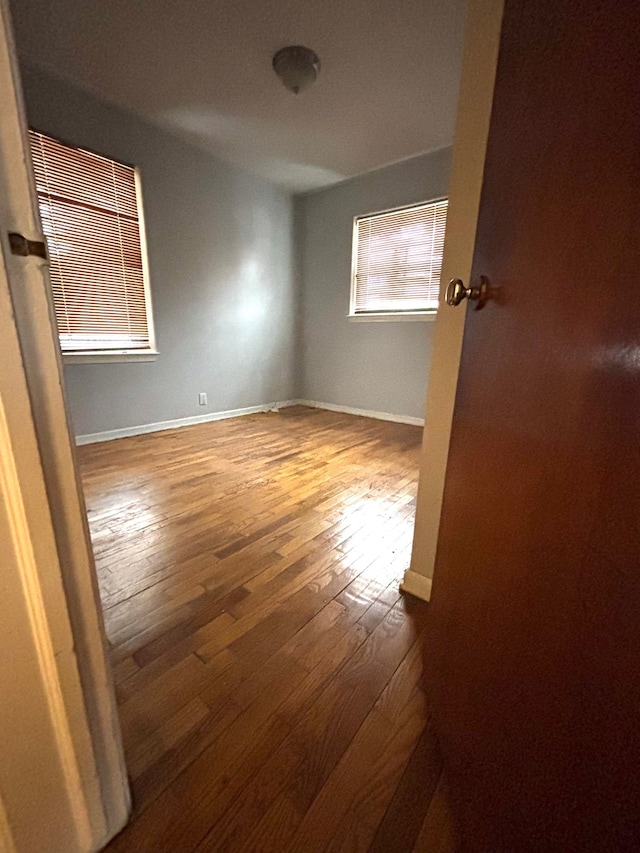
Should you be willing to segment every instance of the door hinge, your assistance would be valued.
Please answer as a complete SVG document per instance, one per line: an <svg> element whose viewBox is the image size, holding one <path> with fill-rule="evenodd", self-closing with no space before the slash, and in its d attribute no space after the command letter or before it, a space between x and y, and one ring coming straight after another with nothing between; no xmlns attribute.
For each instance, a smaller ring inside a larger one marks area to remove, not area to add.
<svg viewBox="0 0 640 853"><path fill-rule="evenodd" d="M19 233L9 232L8 235L11 254L25 257L30 256L36 256L48 260L46 241L29 240Z"/></svg>

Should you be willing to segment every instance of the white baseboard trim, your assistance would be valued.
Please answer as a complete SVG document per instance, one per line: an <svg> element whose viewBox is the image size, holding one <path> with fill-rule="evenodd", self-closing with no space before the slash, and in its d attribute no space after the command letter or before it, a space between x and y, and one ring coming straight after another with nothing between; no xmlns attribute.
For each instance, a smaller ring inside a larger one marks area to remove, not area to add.
<svg viewBox="0 0 640 853"><path fill-rule="evenodd" d="M399 415L383 412L359 409L353 407L302 399L297 399L295 404L337 412L387 421L418 426L424 426L424 419L415 417Z"/></svg>
<svg viewBox="0 0 640 853"><path fill-rule="evenodd" d="M296 400L290 400L225 411L206 414L178 419L135 426L76 436L76 445L83 445L101 442L188 426L263 412L272 411L298 404Z"/></svg>
<svg viewBox="0 0 640 853"><path fill-rule="evenodd" d="M425 601L429 601L431 596L432 580L424 575L420 574L409 569L405 573L402 583L400 585L401 590Z"/></svg>
<svg viewBox="0 0 640 853"><path fill-rule="evenodd" d="M424 419L367 410L321 402L302 399L295 399L242 408L135 426L76 436L76 445L83 445L107 441L172 429L263 412L271 411L295 405L299 405L387 421L419 426L424 426Z"/></svg>

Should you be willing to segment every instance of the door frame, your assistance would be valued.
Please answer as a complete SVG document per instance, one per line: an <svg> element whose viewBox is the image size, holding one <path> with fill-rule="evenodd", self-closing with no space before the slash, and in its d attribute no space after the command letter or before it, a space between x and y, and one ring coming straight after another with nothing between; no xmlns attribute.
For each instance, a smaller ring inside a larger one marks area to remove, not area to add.
<svg viewBox="0 0 640 853"><path fill-rule="evenodd" d="M86 513L64 393L62 366L50 288L47 262L37 257L19 257L11 254L7 234L13 230L32 240L43 240L27 138L27 126L7 0L0 0L0 108L3 118L0 128L0 223L3 260L19 344L36 441L36 452L42 473L63 592L63 601L51 599L42 591L42 608L48 620L67 619L73 640L77 684L72 677L59 681L63 708L67 708L79 689L82 701L73 720L69 719L69 733L75 753L88 824L80 850L99 849L126 823L130 809L130 796L123 754L120 729Z"/></svg>
<svg viewBox="0 0 640 853"><path fill-rule="evenodd" d="M449 200L441 279L443 284L453 278L461 278L468 286L471 273L497 64L504 0L469 0L465 24L465 41L449 190ZM430 599L443 499L444 487L467 308L466 301L454 310L445 305L443 285L436 320L427 395L411 562L400 588L426 601Z"/></svg>
<svg viewBox="0 0 640 853"><path fill-rule="evenodd" d="M101 848L128 821L130 798L94 563L64 393L61 361L51 300L47 264L36 257L20 258L10 255L6 233L15 230L32 240L42 239L26 133L26 122L6 0L0 0L0 107L4 119L0 131L0 221L3 254L35 432L36 450L44 481L66 612L76 660L76 680L59 680L63 710L74 700L77 713L68 729L78 770L86 824L80 835L75 827L74 836L84 839L77 851ZM496 67L503 0L470 0L467 15L465 48L449 198L449 214L443 266L443 280L454 277L469 279ZM431 587L466 308L454 312L441 306L436 323L426 414L412 560L402 585L405 590L428 600ZM60 611L61 603L42 598L44 611ZM0 837L7 823L0 819ZM78 689L83 699L80 707L77 703Z"/></svg>

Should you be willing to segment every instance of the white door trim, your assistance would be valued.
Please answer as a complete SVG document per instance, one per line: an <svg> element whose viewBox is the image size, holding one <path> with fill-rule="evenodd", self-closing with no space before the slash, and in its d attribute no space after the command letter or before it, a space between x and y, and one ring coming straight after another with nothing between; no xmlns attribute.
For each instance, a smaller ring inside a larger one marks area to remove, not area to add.
<svg viewBox="0 0 640 853"><path fill-rule="evenodd" d="M465 29L465 46L454 143L442 272L442 293L434 331L434 339L427 396L413 547L410 567L400 588L426 600L430 597L441 512L466 313L466 302L452 310L443 300L446 283L452 278L461 278L468 286L471 272L497 63L504 0L469 0Z"/></svg>
<svg viewBox="0 0 640 853"><path fill-rule="evenodd" d="M82 493L78 477L63 390L61 361L52 309L47 264L36 257L20 258L9 253L7 233L15 230L30 239L42 239L26 135L26 124L6 0L0 0L0 222L3 263L0 279L9 292L13 316L3 315L2 336L14 317L30 411L25 430L34 429L35 441L31 451L43 477L46 501L45 506L54 539L50 549L58 567L62 598L54 597L49 587L39 590L42 608L39 632L48 631L52 625L68 620L74 666L68 665L64 679L60 677L61 704L57 713L67 716L68 732L79 775L79 789L74 796L86 813L87 826L70 831L69 839L78 838L77 846L67 845L68 853L100 849L127 821L130 803L115 700ZM13 812L4 803L8 826L12 827ZM44 634L40 633L39 648L46 648ZM47 817L33 813L33 822ZM5 410L14 403L4 398ZM43 575L32 583L43 585ZM33 524L29 529L29 537L35 536ZM15 443L15 426L10 438Z"/></svg>

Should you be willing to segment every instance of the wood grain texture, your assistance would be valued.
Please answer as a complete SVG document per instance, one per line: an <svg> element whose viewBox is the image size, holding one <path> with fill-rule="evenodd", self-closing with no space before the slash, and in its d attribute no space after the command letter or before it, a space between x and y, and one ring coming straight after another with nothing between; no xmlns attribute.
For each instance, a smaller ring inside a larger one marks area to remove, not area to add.
<svg viewBox="0 0 640 853"><path fill-rule="evenodd" d="M640 195L640 4L626 0L614 4L595 0L506 0L475 248L473 284L484 274L501 295L480 311L468 311L451 440L429 619L434 629L426 648L433 710L456 827L462 849L482 853L557 851L592 853L640 851L640 549L640 311L620 294L627 273L635 283L640 262L638 199Z"/></svg>
<svg viewBox="0 0 640 853"><path fill-rule="evenodd" d="M424 822L440 771L421 685L421 639L429 605L400 595L397 586L408 564L412 535L421 429L296 406L279 414L263 414L79 448L81 464L136 812L130 824L108 847L109 853L318 850L411 851Z"/></svg>

